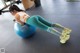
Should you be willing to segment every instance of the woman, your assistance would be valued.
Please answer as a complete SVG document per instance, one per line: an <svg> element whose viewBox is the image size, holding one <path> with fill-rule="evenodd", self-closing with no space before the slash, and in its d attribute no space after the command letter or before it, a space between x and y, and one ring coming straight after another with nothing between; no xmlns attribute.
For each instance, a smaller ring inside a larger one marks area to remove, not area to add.
<svg viewBox="0 0 80 53"><path fill-rule="evenodd" d="M26 24L32 25L39 28L49 32L53 34L55 34L59 36L60 38L60 42L63 43L64 43L69 39L70 35L69 35L71 31L70 29L64 27L59 24L52 24L47 21L44 19L42 19L44 18L38 15L30 16L23 11L24 10L19 9L16 5L13 5L9 7L9 10L12 15L15 16L15 20L20 24L23 26L26 22ZM62 32L56 31L58 30L53 29L53 27L56 27L62 29Z"/></svg>

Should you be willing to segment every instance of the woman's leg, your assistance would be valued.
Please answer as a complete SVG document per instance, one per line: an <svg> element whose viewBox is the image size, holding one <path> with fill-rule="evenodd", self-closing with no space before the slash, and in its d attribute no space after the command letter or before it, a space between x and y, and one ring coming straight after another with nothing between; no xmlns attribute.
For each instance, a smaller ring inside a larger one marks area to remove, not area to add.
<svg viewBox="0 0 80 53"><path fill-rule="evenodd" d="M60 28L63 30L62 33L69 34L70 34L71 30L70 29L63 26L57 23L53 25L55 25L55 27Z"/></svg>
<svg viewBox="0 0 80 53"><path fill-rule="evenodd" d="M62 33L54 29L52 28L54 27L51 27L52 24L46 21L40 16L33 16L29 18L26 22L27 23L34 26L44 30L56 35L60 37L60 42L65 43L68 39L66 39L67 37L66 36L68 35L65 35ZM62 40L63 40L65 41L63 42ZM63 37L64 37L65 38L63 38Z"/></svg>
<svg viewBox="0 0 80 53"><path fill-rule="evenodd" d="M57 23L54 24L50 23L43 18L44 17L38 16L37 16L40 22L44 24L49 27L54 27L62 29L62 33L69 34L70 34L71 30Z"/></svg>
<svg viewBox="0 0 80 53"><path fill-rule="evenodd" d="M50 27L54 27L64 29L67 28L57 23L53 24L49 22L42 17L40 16L36 16L38 17L40 22Z"/></svg>
<svg viewBox="0 0 80 53"><path fill-rule="evenodd" d="M59 24L55 24L52 26L53 25L41 17L39 15L39 21L47 26L49 26L47 30L49 32L58 36L59 36L61 44L62 43L66 43L67 39L68 41L70 37L70 35L68 35L68 32L67 34L65 30L64 32L65 27L63 27L63 26ZM53 27L56 27L62 29L62 32L60 32L54 29ZM66 31L69 32L71 31Z"/></svg>
<svg viewBox="0 0 80 53"><path fill-rule="evenodd" d="M53 26L51 25L53 24L49 22L42 17L41 16L37 16L39 21L49 27Z"/></svg>
<svg viewBox="0 0 80 53"><path fill-rule="evenodd" d="M67 35L62 33L58 31L53 28L50 27L46 30L49 32L55 35L59 36L60 40L60 42L64 44L64 42L65 44L68 39L69 41L70 35Z"/></svg>
<svg viewBox="0 0 80 53"><path fill-rule="evenodd" d="M72 31L71 30L61 25L56 23L54 24L51 23L47 21L42 17L38 15L34 15L36 16L31 16L31 19L29 21L30 25L32 22L32 25L34 25L40 28L47 30L48 27L53 27L51 28L55 27L58 28L62 30L62 33L68 34Z"/></svg>
<svg viewBox="0 0 80 53"><path fill-rule="evenodd" d="M61 43L65 43L70 37L71 36L67 34L70 34L71 30L59 24L54 24L54 25L50 23L44 19L40 16L37 17L39 17L39 21L47 26L49 26L47 30L47 31L60 37L60 41ZM59 28L62 29L62 32L56 31L58 30L53 29L53 27Z"/></svg>
<svg viewBox="0 0 80 53"><path fill-rule="evenodd" d="M52 27L60 28L63 29L67 28L57 23L54 24L52 24Z"/></svg>
<svg viewBox="0 0 80 53"><path fill-rule="evenodd" d="M55 29L51 27L50 27L46 30L49 32L57 36L60 36L61 34L61 32L60 32Z"/></svg>
<svg viewBox="0 0 80 53"><path fill-rule="evenodd" d="M26 19L26 23L27 23L34 26L43 30L47 30L50 25L50 24L47 25L43 23L43 22L39 20L40 16L36 15L33 15L35 16L31 16L27 21ZM49 26L48 27L48 25L49 25Z"/></svg>
<svg viewBox="0 0 80 53"><path fill-rule="evenodd" d="M37 17L36 20L38 18L39 21L49 27L54 27L63 29L67 28L57 23L53 24L49 22L42 17L38 15L34 16Z"/></svg>

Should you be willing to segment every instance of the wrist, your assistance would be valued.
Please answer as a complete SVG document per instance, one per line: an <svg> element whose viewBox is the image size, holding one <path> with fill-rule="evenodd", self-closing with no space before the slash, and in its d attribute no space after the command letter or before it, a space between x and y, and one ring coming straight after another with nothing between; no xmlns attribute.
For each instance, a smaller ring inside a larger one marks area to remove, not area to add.
<svg viewBox="0 0 80 53"><path fill-rule="evenodd" d="M21 25L23 26L27 23L23 23Z"/></svg>

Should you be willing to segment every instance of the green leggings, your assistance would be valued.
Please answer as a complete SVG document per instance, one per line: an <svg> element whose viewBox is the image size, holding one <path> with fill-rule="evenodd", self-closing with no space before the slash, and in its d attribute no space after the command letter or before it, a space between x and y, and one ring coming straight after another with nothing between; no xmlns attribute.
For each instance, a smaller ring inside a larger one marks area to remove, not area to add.
<svg viewBox="0 0 80 53"><path fill-rule="evenodd" d="M54 27L58 27L54 25L57 25L55 24L50 23L43 18L43 17L37 15L33 15L35 16L32 16L26 20L27 25L28 24L36 27L49 32L58 36L61 35L61 32L60 32L56 30L52 28ZM60 29L64 27L61 27L59 25L58 29L60 27Z"/></svg>
<svg viewBox="0 0 80 53"><path fill-rule="evenodd" d="M47 21L42 17L37 15L33 15L35 16L30 16L32 17L28 18L28 20L26 20L26 23L32 25L41 29L46 30L50 27L51 27L52 24Z"/></svg>

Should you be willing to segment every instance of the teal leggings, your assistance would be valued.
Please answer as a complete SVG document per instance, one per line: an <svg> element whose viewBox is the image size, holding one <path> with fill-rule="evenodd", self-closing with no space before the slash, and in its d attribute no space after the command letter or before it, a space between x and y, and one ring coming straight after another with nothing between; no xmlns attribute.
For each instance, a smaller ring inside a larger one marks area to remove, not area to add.
<svg viewBox="0 0 80 53"><path fill-rule="evenodd" d="M56 27L55 24L50 23L43 18L43 17L36 15L35 16L31 16L31 17L27 19L29 20L26 20L27 25L28 24L36 27L46 31L56 35L59 36L61 35L61 32L60 32L52 28L55 27ZM63 27L62 26L62 28L63 28Z"/></svg>
<svg viewBox="0 0 80 53"><path fill-rule="evenodd" d="M52 24L47 21L42 17L37 15L33 15L35 16L30 16L32 17L28 18L28 20L26 20L26 23L32 25L41 29L46 30L50 27L51 27Z"/></svg>

